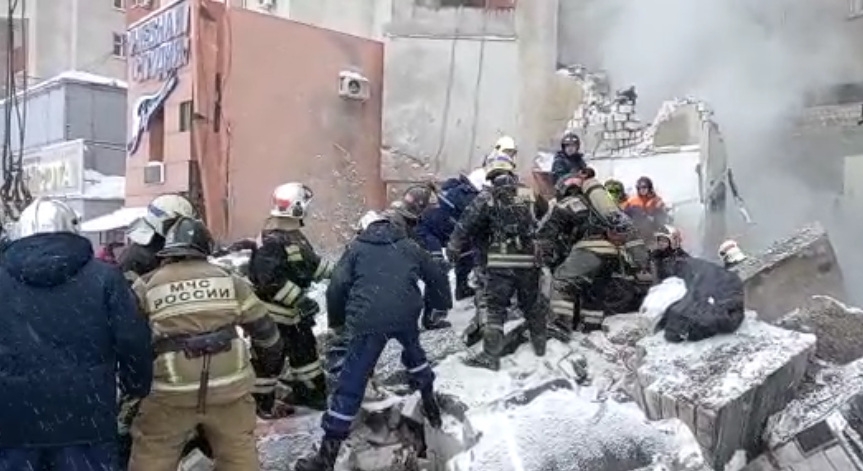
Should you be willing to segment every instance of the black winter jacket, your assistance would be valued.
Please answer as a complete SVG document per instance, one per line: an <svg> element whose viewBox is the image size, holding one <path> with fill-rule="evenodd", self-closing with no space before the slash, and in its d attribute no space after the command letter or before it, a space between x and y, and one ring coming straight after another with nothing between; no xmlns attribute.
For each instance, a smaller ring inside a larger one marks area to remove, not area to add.
<svg viewBox="0 0 863 471"><path fill-rule="evenodd" d="M735 332L744 319L745 294L743 282L738 275L714 263L695 257L679 254L671 258L672 268L661 276L674 275L684 280L687 290L686 295L668 308L659 324L659 328L665 328L665 339L671 342L696 341L722 334Z"/></svg>
<svg viewBox="0 0 863 471"><path fill-rule="evenodd" d="M403 229L396 224L386 220L372 224L351 242L334 269L326 295L330 327L346 326L351 336L375 333L391 333L418 329L418 319L423 307L423 296L417 283L422 280L428 291L431 309L447 310L452 308L452 301L445 273L437 266L428 253L406 235Z"/></svg>
<svg viewBox="0 0 863 471"><path fill-rule="evenodd" d="M569 156L562 151L558 151L555 155L553 160L551 172L554 185L557 185L559 181L565 177L574 173L587 167L583 154L579 153Z"/></svg>
<svg viewBox="0 0 863 471"><path fill-rule="evenodd" d="M0 268L0 447L65 446L115 441L117 437L117 390L118 380L122 392L132 397L143 397L149 393L154 359L151 343L151 334L147 321L137 310L134 294L118 268L94 259L90 241L80 236L68 233L34 235L12 242L3 250L3 262Z"/></svg>
<svg viewBox="0 0 863 471"><path fill-rule="evenodd" d="M119 257L118 262L120 270L124 273L132 273L138 276L142 276L154 270L160 266L160 260L156 255L164 246L165 241L162 236L156 235L149 245L142 245L133 243L128 245Z"/></svg>

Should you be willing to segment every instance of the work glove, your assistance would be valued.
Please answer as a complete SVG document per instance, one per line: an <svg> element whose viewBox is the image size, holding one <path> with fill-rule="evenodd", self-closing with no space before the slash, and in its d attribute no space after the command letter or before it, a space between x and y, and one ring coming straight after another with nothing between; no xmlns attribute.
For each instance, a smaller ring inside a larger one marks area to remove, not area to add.
<svg viewBox="0 0 863 471"><path fill-rule="evenodd" d="M320 307L317 302L312 299L307 295L303 295L295 304L295 308L302 319L310 318L314 319L316 315L320 313Z"/></svg>

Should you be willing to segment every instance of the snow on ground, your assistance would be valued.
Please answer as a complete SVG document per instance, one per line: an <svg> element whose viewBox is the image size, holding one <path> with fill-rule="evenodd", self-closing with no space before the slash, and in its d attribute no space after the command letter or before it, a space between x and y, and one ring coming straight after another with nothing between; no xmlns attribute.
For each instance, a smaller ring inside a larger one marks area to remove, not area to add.
<svg viewBox="0 0 863 471"><path fill-rule="evenodd" d="M515 353L502 359L500 372L465 366L462 359L481 348L481 343L470 349L451 354L449 349L434 367L437 393L468 406L464 418L445 416L445 433L471 448L450 460L448 470L453 471L537 471L551 469L579 471L633 469L656 464L660 456L670 457L676 462L700 462L700 453L686 427L674 421L649 422L634 402L616 402L614 394L628 372L619 360L618 346L611 345L600 331L589 335L575 334L568 344L551 339L545 357L536 357L529 344L521 345ZM265 432L264 445L274 440L286 443L304 442L303 446L293 446L289 457L282 451L271 457L264 452L264 462L282 463L290 462L317 439L316 418L279 421L289 429ZM653 290L653 300L642 314L653 316L680 296L680 286L672 280L662 287ZM474 315L473 300L457 301L448 318L453 324L453 333L461 334ZM318 335L327 331L324 284L315 284L309 294L323 307L315 329ZM237 254L219 258L219 263L238 267L247 260L248 254ZM576 365L586 365L589 381L581 381ZM425 344L439 336L436 332L423 334ZM439 341L452 344L452 333L446 333ZM426 345L431 360L436 346ZM277 450L284 447L261 446L265 450ZM478 432L479 440L474 443L469 437L475 437Z"/></svg>

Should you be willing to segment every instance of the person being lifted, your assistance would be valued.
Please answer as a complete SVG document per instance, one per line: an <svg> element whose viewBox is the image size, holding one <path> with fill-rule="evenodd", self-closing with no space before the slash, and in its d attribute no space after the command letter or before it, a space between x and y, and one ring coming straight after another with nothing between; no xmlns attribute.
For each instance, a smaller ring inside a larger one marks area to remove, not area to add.
<svg viewBox="0 0 863 471"><path fill-rule="evenodd" d="M161 267L137 279L133 285L142 312L153 332L153 348L157 356L151 394L142 400L132 427L133 445L129 471L176 471L183 448L190 433L200 426L212 447L217 469L227 471L256 471L259 467L254 432L256 423L255 402L251 395L256 378L247 346L238 333L238 326L248 335L263 373L275 378L283 366L282 343L278 331L265 306L255 295L247 282L229 271L207 261L213 250L213 239L202 221L181 217L167 232L164 248L157 254L162 261Z"/></svg>
<svg viewBox="0 0 863 471"><path fill-rule="evenodd" d="M602 184L596 179L591 168L564 179L557 186L557 202L538 230L543 264L553 268L551 305L555 318L554 325L561 335L568 336L574 328L593 331L600 328L606 312L583 309L582 302L589 289L600 301L605 299L605 286L617 268L630 256L640 277L650 280L649 254L642 239L638 238L629 219L618 207Z"/></svg>
<svg viewBox="0 0 863 471"><path fill-rule="evenodd" d="M481 191L466 209L458 222L447 247L447 259L458 260L469 240L474 242L474 249L479 251L481 272L486 279L479 284L483 287L478 295L485 298L484 306L487 316L483 333L483 349L479 354L466 360L466 365L499 370L504 336L503 325L514 294L528 324L532 347L538 356L545 355L546 341L547 306L540 298L540 267L536 257L535 236L536 224L534 195L531 189L519 183L512 158L507 153L500 153L485 166L491 186Z"/></svg>
<svg viewBox="0 0 863 471"><path fill-rule="evenodd" d="M330 328L336 330L345 329L346 351L340 352L341 364L327 410L322 416L323 440L316 454L299 459L294 471L332 471L342 443L348 438L352 423L360 409L367 383L384 348L391 339L402 345L402 361L408 372L411 386L420 392L422 410L432 427L441 427L441 413L433 391L434 374L419 340L418 318L425 304L417 282L423 281L426 286L426 296L431 296L430 303L434 309L447 310L451 308L450 293L438 288L447 288L441 277L446 275L436 265L429 254L408 237L401 226L389 219L373 216L365 221L367 225L348 246L336 266L326 295Z"/></svg>
<svg viewBox="0 0 863 471"><path fill-rule="evenodd" d="M309 297L308 290L313 282L329 279L332 269L331 263L320 256L302 232L313 196L312 190L300 182L291 182L279 186L273 191L270 216L266 221L260 236L260 246L253 251L249 263L249 278L257 294L266 304L279 328L290 367L287 375L278 379L292 388L292 403L322 410L326 407L326 383L313 330L316 315L321 311L318 303ZM260 411L265 415L274 412L275 400L274 393L275 385L259 384L257 398Z"/></svg>

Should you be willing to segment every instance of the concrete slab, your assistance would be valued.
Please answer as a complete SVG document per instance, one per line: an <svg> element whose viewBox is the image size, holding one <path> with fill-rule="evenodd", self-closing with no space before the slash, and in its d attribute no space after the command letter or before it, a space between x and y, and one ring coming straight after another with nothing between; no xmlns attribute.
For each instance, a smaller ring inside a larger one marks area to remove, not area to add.
<svg viewBox="0 0 863 471"><path fill-rule="evenodd" d="M813 295L825 295L840 299L846 299L844 280L836 255L825 229L817 222L800 229L787 238L775 243L762 253L754 254L736 269L745 283L747 308L756 311L763 320L772 322L802 305Z"/></svg>
<svg viewBox="0 0 863 471"><path fill-rule="evenodd" d="M778 320L776 325L793 330L815 334L818 338L816 357L828 362L843 365L863 357L863 326L863 310L847 306L835 299L827 296L813 296L806 304Z"/></svg>
<svg viewBox="0 0 863 471"><path fill-rule="evenodd" d="M649 419L679 418L690 427L704 450L708 464L718 469L730 461L737 449L757 453L768 417L787 405L794 390L803 377L809 358L814 351L816 340L815 336L782 329L757 320L750 312L737 332L696 342L676 344L666 342L661 333L645 338L638 343L639 361L631 388L637 403L641 405Z"/></svg>

